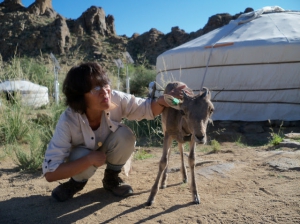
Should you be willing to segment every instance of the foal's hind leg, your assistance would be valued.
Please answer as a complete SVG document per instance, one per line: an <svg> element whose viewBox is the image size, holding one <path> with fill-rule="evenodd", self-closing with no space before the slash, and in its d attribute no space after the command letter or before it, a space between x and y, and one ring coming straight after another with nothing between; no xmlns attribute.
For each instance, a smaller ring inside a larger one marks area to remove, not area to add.
<svg viewBox="0 0 300 224"><path fill-rule="evenodd" d="M154 184L152 187L151 192L146 204L147 205L149 206L152 205L155 199L155 197L159 189L158 185L162 174L166 168L168 164L168 157L172 140L173 139L166 134L165 133L164 139L163 150L163 154L160 161L159 166L159 170Z"/></svg>

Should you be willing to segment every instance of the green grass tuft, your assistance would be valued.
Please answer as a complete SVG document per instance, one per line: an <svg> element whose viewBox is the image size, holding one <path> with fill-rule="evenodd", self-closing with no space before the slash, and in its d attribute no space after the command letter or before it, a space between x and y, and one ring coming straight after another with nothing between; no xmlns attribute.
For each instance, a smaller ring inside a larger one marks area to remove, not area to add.
<svg viewBox="0 0 300 224"><path fill-rule="evenodd" d="M144 160L149 158L153 158L155 156L149 153L145 150L143 149L139 149L134 155L134 159L137 160Z"/></svg>
<svg viewBox="0 0 300 224"><path fill-rule="evenodd" d="M282 122L277 133L275 133L272 127L270 128L272 132L271 131L271 136L272 136L269 141L269 145L270 144L274 146L276 146L283 141L284 137L284 135L282 131L282 128L283 122ZM269 119L269 123L271 124L271 122Z"/></svg>
<svg viewBox="0 0 300 224"><path fill-rule="evenodd" d="M281 134L272 133L272 137L270 141L270 144L275 145L273 146L279 145L279 142L280 144L283 140L283 136L279 135Z"/></svg>
<svg viewBox="0 0 300 224"><path fill-rule="evenodd" d="M216 153L219 152L221 147L219 142L216 140L212 140L210 144L212 148L212 152Z"/></svg>

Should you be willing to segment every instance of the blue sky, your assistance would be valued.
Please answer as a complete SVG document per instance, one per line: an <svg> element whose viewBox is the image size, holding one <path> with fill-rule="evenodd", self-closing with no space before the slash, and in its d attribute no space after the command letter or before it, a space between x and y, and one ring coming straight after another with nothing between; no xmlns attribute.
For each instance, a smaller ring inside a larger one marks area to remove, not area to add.
<svg viewBox="0 0 300 224"><path fill-rule="evenodd" d="M76 19L85 11L93 5L104 8L106 15L110 14L114 16L115 20L115 27L118 35L122 35L124 34L130 38L134 32L141 34L148 31L152 28L154 28L166 34L170 32L172 27L177 26L189 33L201 29L207 22L209 17L218 13L228 13L232 15L244 11L246 7L251 7L255 10L259 9L265 6L279 6L287 10L300 10L300 0L241 0L185 0L187 1L179 0L52 0L52 5L55 11L67 18ZM35 1L33 0L21 0L23 5L27 7Z"/></svg>

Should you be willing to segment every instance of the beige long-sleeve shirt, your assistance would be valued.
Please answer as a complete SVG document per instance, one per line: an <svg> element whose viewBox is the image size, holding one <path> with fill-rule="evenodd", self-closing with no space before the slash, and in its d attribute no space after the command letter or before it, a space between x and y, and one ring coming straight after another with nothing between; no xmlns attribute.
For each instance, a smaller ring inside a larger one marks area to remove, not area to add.
<svg viewBox="0 0 300 224"><path fill-rule="evenodd" d="M77 146L82 146L92 150L97 150L96 138L95 134L89 125L89 123L85 114L81 114L74 112L71 108L67 108L62 114L58 122L53 136L46 151L44 161L42 165L43 170L43 174L55 171L60 164L69 156L71 149ZM113 109L105 111L103 116L102 114L102 120L105 124L102 121L100 125L108 128L101 128L101 135L106 136L111 132L115 132L123 118L127 118L129 120L138 120L146 119L150 120L154 118L151 108L151 99L147 99L139 98L129 94L113 90L111 94L111 101L117 106Z"/></svg>

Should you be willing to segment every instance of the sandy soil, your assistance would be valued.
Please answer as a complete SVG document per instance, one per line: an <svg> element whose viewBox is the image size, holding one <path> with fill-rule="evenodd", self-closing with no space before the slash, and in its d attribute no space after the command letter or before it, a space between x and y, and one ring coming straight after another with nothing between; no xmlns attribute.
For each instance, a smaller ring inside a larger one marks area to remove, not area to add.
<svg viewBox="0 0 300 224"><path fill-rule="evenodd" d="M145 205L158 170L158 164L161 154L161 148L145 148L155 157L144 160L137 160L133 162L133 169L129 177L122 175L123 179L132 185L135 191L134 195L124 199L116 197L102 188L102 181L104 168L99 168L94 176L90 179L85 188L72 199L62 203L57 202L51 198L51 192L59 183L47 183L40 173L26 173L18 172L12 162L8 159L0 161L0 223L116 223L265 223L300 223L300 182L299 163L292 169L279 169L271 162L283 160L300 162L300 150L288 148L282 148L275 150L266 146L253 147L237 144L236 142L222 141L220 152L211 154L197 150L197 162L196 171L198 189L201 199L201 205L193 205L188 183L183 185L180 170L180 155L173 150L170 158L168 187L159 191L154 204L150 207Z"/></svg>

